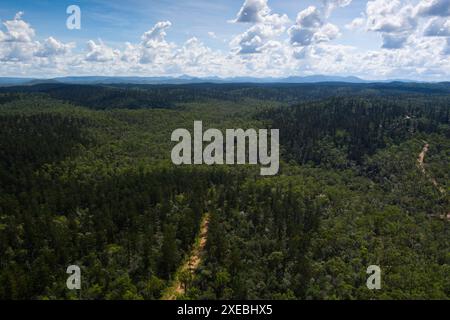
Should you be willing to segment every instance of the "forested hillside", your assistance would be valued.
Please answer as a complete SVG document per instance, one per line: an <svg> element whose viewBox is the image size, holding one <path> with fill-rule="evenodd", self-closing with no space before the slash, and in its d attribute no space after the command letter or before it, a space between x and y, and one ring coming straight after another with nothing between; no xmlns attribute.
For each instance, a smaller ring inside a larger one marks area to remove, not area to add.
<svg viewBox="0 0 450 320"><path fill-rule="evenodd" d="M203 214L210 213L207 240L200 265L191 277L183 277L184 294L181 298L204 299L450 299L449 181L450 177L450 86L446 84L394 84L263 84L127 85L93 86L50 84L0 88L0 299L159 299L180 275L177 271L195 244ZM178 128L192 129L194 120L202 120L206 128L280 128L282 164L278 176L263 178L255 166L173 166L170 160L171 132ZM82 290L77 292L66 289L66 267L74 263L82 268ZM366 288L367 266L380 265L383 272L382 289L373 291ZM418 161L425 144L429 145L421 167Z"/></svg>
<svg viewBox="0 0 450 320"><path fill-rule="evenodd" d="M343 83L291 84L287 83L269 84L238 84L234 83L226 84L201 83L197 84L169 85L112 84L108 85L76 85L51 82L27 86L11 87L0 87L1 99L6 100L16 99L22 97L26 94L44 95L52 98L71 102L77 105L95 109L111 109L174 108L178 103L197 102L204 102L210 99L226 101L241 102L246 99L255 99L261 101L272 101L291 104L307 101L317 101L325 98L354 96L377 97L387 97L397 100L413 97L442 97L450 94L450 85L446 83L433 84L385 83L363 84Z"/></svg>

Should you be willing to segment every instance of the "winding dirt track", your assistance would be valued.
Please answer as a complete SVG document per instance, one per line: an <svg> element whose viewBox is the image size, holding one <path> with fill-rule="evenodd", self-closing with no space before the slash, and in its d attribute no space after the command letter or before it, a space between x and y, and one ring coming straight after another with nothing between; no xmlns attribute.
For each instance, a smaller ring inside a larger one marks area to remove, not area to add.
<svg viewBox="0 0 450 320"><path fill-rule="evenodd" d="M192 275L196 271L200 264L203 253L207 240L210 215L205 213L200 226L200 231L199 238L192 250L188 258L180 268L177 272L177 275L181 274L182 272L189 271ZM162 300L176 300L178 296L185 294L185 289L180 281L177 276L173 283L171 287L167 290L167 293L163 296Z"/></svg>
<svg viewBox="0 0 450 320"><path fill-rule="evenodd" d="M431 176L428 174L427 174L424 163L424 159L429 149L429 144L425 142L425 144L418 158L418 165L421 170L423 174L427 176L432 184L443 194L445 193L445 190L437 183L436 179Z"/></svg>
<svg viewBox="0 0 450 320"><path fill-rule="evenodd" d="M426 173L424 165L424 160L425 156L428 151L429 147L429 145L430 144L426 143L425 144L420 154L419 153L418 162L419 167L424 175Z"/></svg>
<svg viewBox="0 0 450 320"><path fill-rule="evenodd" d="M424 141L425 144L423 148L418 157L418 166L424 175L427 176L431 183L438 189L441 194L445 194L446 193L445 189L440 186L434 177L433 177L427 173L424 162L425 156L429 149L429 145L428 143ZM439 218L449 220L450 222L450 212L446 214L439 215Z"/></svg>

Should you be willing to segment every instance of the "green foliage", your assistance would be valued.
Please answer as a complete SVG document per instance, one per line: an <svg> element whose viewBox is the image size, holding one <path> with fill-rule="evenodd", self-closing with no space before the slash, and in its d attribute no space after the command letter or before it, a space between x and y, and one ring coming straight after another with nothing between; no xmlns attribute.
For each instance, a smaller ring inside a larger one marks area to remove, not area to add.
<svg viewBox="0 0 450 320"><path fill-rule="evenodd" d="M437 217L450 211L449 193L450 143L448 86L412 84L347 85L343 84L297 85L204 84L179 86L72 86L54 84L15 88L2 88L0 98L0 299L160 299L195 242L203 212L211 212L208 237L202 263L193 276L189 272L179 275L189 299L449 299L450 237L448 221ZM171 132L177 128L192 128L194 120L203 120L204 126L222 129L272 127L280 129L283 159L280 176L261 178L253 166L206 166L176 167L170 164ZM72 264L82 266L82 291L73 293L65 287L67 266ZM366 267L377 263L382 269L382 291L371 291L366 288ZM417 167L417 158L425 141L431 145L425 159L428 177ZM433 176L444 193L430 181Z"/></svg>

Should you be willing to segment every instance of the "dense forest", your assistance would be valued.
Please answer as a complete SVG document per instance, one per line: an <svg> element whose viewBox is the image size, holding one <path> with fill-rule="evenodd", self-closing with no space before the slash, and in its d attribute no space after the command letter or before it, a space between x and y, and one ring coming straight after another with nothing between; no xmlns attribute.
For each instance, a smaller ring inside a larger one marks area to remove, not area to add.
<svg viewBox="0 0 450 320"><path fill-rule="evenodd" d="M54 84L0 88L0 299L162 299L177 280L182 282L183 291L178 297L188 299L450 299L450 87L449 83L433 84L348 84L342 83L294 84L92 85ZM170 160L171 132L178 128L192 129L194 120L202 120L205 128L280 128L281 168L277 177L261 177L256 166L173 166ZM198 241L200 225L205 213L209 213L208 231L200 265L190 275L179 271ZM82 268L82 290L68 291L66 267L73 264ZM382 290L369 290L366 285L368 265L380 265L382 272Z"/></svg>
<svg viewBox="0 0 450 320"><path fill-rule="evenodd" d="M397 99L425 96L445 96L450 94L450 83L428 84L393 83L387 84L383 83L365 84L341 83L291 84L287 83L271 84L240 84L236 83L224 84L202 83L197 84L171 85L166 84L156 85L122 84L100 85L64 84L55 82L15 87L0 87L1 101L18 99L22 97L28 98L29 94L44 95L56 99L71 102L76 105L83 106L93 109L115 109L174 108L178 103L197 102L204 102L211 99L226 101L241 102L246 99L255 99L261 101L267 100L292 104L307 101L317 101L325 98L354 96L375 97L387 97Z"/></svg>

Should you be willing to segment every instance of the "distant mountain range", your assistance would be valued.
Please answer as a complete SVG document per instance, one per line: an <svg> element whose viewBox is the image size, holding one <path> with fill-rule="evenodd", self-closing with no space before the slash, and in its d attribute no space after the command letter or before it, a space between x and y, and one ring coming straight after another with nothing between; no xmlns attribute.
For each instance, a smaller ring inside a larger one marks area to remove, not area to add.
<svg viewBox="0 0 450 320"><path fill-rule="evenodd" d="M46 83L82 84L170 84L209 83L311 83L332 82L355 83L395 82L416 82L418 81L396 79L380 81L376 81L364 80L360 78L352 76L343 77L339 76L314 75L308 76L294 76L283 78L276 78L270 77L266 78L246 77L234 77L230 78L210 77L200 78L185 75L177 77L120 77L98 76L85 76L59 77L50 79L28 78L0 77L0 86L32 85Z"/></svg>

